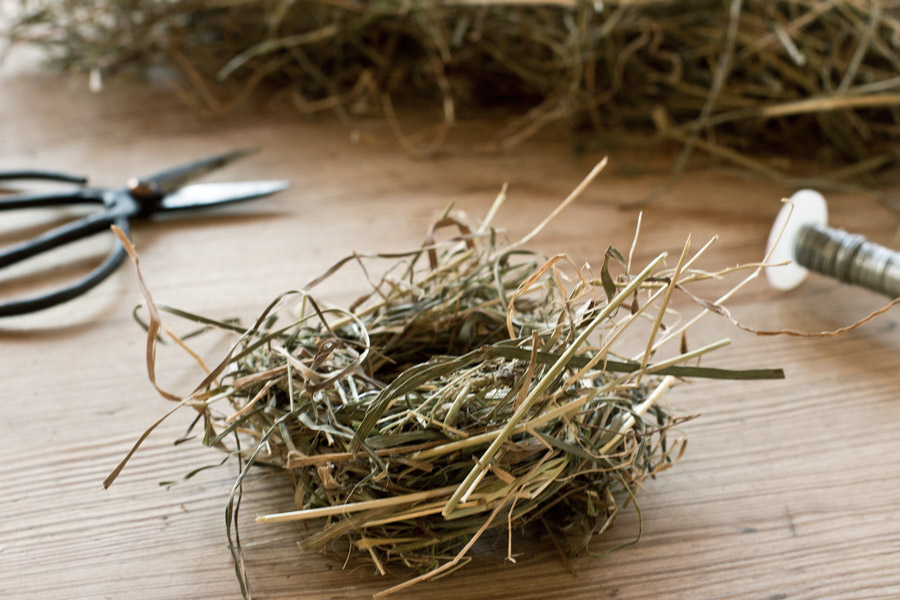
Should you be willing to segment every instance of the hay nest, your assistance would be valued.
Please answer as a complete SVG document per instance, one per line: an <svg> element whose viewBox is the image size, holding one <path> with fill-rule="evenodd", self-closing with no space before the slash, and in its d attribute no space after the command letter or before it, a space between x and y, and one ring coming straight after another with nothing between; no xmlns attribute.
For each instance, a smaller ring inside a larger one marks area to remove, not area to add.
<svg viewBox="0 0 900 600"><path fill-rule="evenodd" d="M463 565L474 542L488 530L536 529L548 533L565 558L586 552L593 537L608 528L622 505L632 502L641 482L670 466L684 448L684 438L670 439L670 428L679 421L658 400L677 378L696 377L745 379L783 377L780 370L731 371L697 366L700 357L728 343L725 339L689 351L683 333L699 316L676 328L664 323L672 292L692 282L726 274L698 271L693 265L710 245L691 255L689 240L675 267L664 268L664 253L639 270L631 269L631 260L610 247L598 273L561 255L548 258L516 244L503 244L489 223L503 199L502 193L486 220L476 226L447 214L432 227L421 249L406 253L347 257L301 291L289 292L275 300L249 328L155 305L144 287L151 315L147 336L150 378L162 311L241 335L231 350L186 399L165 395L197 410L205 427L204 444L221 448L241 469L226 507L228 534L243 592L249 594L236 527L242 481L254 466L268 466L289 480L294 490L282 513L258 517L264 523L304 520L315 524L299 543L302 549L362 553L384 574L395 562L423 573L387 593ZM313 297L309 290L345 265L360 263L372 289L347 308L332 307ZM620 347L643 322L642 351L630 358L621 355ZM458 228L458 237L436 242L437 229ZM377 280L369 279L375 261L389 264ZM664 345L679 340L681 348L665 357ZM112 484L125 462L106 481Z"/></svg>
<svg viewBox="0 0 900 600"><path fill-rule="evenodd" d="M895 141L900 131L900 8L897 0L708 1L444 0L363 2L354 0L244 1L196 0L121 2L117 0L26 0L11 31L13 41L41 43L60 67L108 74L130 66L159 71L160 66L182 74L174 89L188 102L203 110L221 114L247 101L257 89L282 92L306 115L330 110L349 120L355 115L386 112L394 124L391 98L433 101L443 114L437 133L427 139L400 138L411 151L426 155L438 150L456 118L490 106L511 109L493 147L510 148L553 122L587 134L576 137L578 148L620 143L619 131L654 132L654 140L675 140L684 144L674 168L680 172L694 147L768 178L784 180L797 175L797 166L782 170L770 162L751 157L751 152L789 153L847 166L825 175L832 185L869 175L899 159Z"/></svg>

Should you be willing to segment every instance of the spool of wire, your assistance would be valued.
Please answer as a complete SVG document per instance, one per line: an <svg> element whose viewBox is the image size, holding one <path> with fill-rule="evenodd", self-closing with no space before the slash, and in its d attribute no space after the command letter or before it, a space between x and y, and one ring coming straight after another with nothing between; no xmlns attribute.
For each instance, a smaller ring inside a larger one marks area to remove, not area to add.
<svg viewBox="0 0 900 600"><path fill-rule="evenodd" d="M790 260L792 264L781 267L770 267L766 269L767 278L772 286L783 290L794 288L805 279L807 271L813 271L845 283L857 285L893 298L900 297L900 253L870 241L863 236L827 226L827 207L823 196L814 190L800 190L792 196L789 203L785 204L776 219L769 237L768 248L772 250L771 261L777 263Z"/></svg>

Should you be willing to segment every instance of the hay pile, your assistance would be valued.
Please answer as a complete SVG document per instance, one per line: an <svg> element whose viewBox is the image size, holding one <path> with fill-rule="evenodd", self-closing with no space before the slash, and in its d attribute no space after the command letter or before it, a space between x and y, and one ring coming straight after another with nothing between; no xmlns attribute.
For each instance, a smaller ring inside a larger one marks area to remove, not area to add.
<svg viewBox="0 0 900 600"><path fill-rule="evenodd" d="M689 351L683 332L710 309L678 327L667 327L664 320L672 293L691 282L724 275L741 267L710 275L692 266L713 241L691 255L689 239L675 267L664 268L664 253L641 269L631 269L631 260L610 247L598 272L560 255L548 259L518 244L502 244L489 223L503 201L502 193L486 220L476 227L447 214L431 228L421 249L409 253L347 257L301 291L286 293L271 304L250 329L162 307L170 313L241 335L229 353L187 399L167 396L197 410L205 426L204 443L225 450L241 469L226 507L228 535L243 593L249 595L237 529L241 484L252 468L263 466L282 474L294 488L283 513L258 517L261 523L307 520L313 524L299 544L302 549L362 553L383 574L395 564L423 572L388 593L463 565L470 547L488 530L532 529L547 533L565 557L586 553L593 537L608 528L622 506L632 502L641 482L667 468L684 448L683 439L670 440L669 429L679 421L658 401L678 377L750 379L784 377L780 370L731 371L697 366L700 357L729 343L727 338ZM359 263L372 289L347 308L332 307L313 297L309 290L342 267ZM147 336L150 379L160 325L159 311L144 288L152 314ZM438 228L456 228L459 235L446 242L436 242ZM623 344L638 337L641 352L623 357ZM381 277L369 280L376 264L388 261ZM670 353L662 347L679 340L682 347ZM111 484L125 462L105 482Z"/></svg>
<svg viewBox="0 0 900 600"><path fill-rule="evenodd" d="M653 132L657 141L667 139L684 143L675 167L680 172L694 147L770 178L782 179L791 174L750 156L751 152L793 153L846 167L827 176L833 182L865 176L897 161L900 127L900 4L897 0L686 1L470 0L295 0L128 0L22 0L12 40L42 44L61 67L110 74L127 67L176 69L183 76L176 91L189 103L220 115L253 97L255 89L284 94L305 114L334 110L344 118L384 111L393 119L390 98L428 100L443 114L437 133L427 139L404 140L411 150L426 155L438 149L455 119L487 106L508 108L495 147L510 148L553 122L589 135L577 136L579 147L613 144L620 132Z"/></svg>

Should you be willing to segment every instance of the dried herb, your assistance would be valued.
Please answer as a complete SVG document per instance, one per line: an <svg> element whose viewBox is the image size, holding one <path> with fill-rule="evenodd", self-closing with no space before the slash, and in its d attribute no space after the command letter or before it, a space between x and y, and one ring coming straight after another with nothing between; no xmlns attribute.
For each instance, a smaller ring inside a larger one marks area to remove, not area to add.
<svg viewBox="0 0 900 600"><path fill-rule="evenodd" d="M565 558L587 552L592 539L608 527L624 504L633 503L641 482L669 467L684 450L684 438L670 434L679 420L657 401L680 378L782 378L780 369L729 371L698 366L699 358L729 343L727 339L688 351L683 332L710 308L680 327L665 328L669 298L692 282L736 271L709 274L692 266L714 241L691 255L689 238L674 269L664 267L665 253L634 274L621 254L611 248L599 275L561 255L548 258L514 244L504 244L489 222L506 196L502 192L486 220L476 226L449 215L439 220L416 251L387 255L350 255L304 289L281 295L247 328L155 304L141 281L152 314L148 329L148 369L151 374L161 312L241 335L229 353L178 406L197 409L204 424L204 443L227 452L241 466L226 507L227 531L242 592L250 596L236 527L242 483L254 467L264 465L288 478L294 490L290 510L257 518L264 523L307 519L316 524L299 543L304 550L336 549L342 545L368 557L382 574L395 563L423 573L383 594L420 582L465 564L467 551L485 531L535 527L548 531ZM334 307L313 296L310 290L337 270L351 264L362 264L372 289L347 308ZM643 352L629 358L618 350L640 319L653 323ZM446 242L436 241L437 227L455 227L460 233ZM683 346L675 355L664 356L663 347L677 339ZM562 205L570 203L602 167L602 163ZM388 265L373 283L375 261ZM754 264L752 273L721 301L760 272ZM112 484L128 457L105 482Z"/></svg>
<svg viewBox="0 0 900 600"><path fill-rule="evenodd" d="M11 40L41 44L61 67L108 74L136 65L145 72L177 72L174 89L185 101L201 110L222 114L248 101L259 90L283 92L305 115L331 110L344 119L374 112L385 113L407 150L426 155L439 149L456 117L487 107L507 107L512 118L497 133L495 148L510 148L553 122L590 134L576 137L578 146L621 143L620 131L653 133L656 141L676 140L684 147L673 168L680 172L693 148L769 179L790 180L800 176L797 166L784 170L753 156L752 151L799 155L848 165L826 174L820 186L844 187L898 161L896 140L900 131L900 3L896 0L710 0L694 1L468 0L384 1L156 0L20 0ZM404 135L394 116L393 100L432 100L442 115L439 129L429 139Z"/></svg>

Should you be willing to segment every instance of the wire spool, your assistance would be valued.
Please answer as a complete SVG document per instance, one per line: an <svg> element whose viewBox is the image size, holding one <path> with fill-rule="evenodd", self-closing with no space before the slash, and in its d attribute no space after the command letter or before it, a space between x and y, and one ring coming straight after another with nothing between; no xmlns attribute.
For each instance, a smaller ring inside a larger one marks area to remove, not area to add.
<svg viewBox="0 0 900 600"><path fill-rule="evenodd" d="M824 197L814 190L806 189L796 192L780 211L770 232L767 249L772 251L770 261L776 263L791 260L790 265L766 268L768 282L777 289L788 290L798 286L811 270L842 282L860 286L893 298L900 297L900 253L869 241L863 236L827 226L827 207Z"/></svg>

